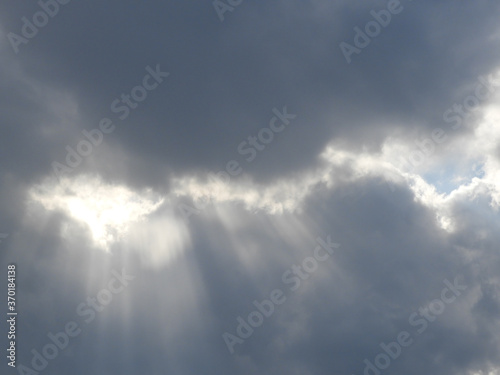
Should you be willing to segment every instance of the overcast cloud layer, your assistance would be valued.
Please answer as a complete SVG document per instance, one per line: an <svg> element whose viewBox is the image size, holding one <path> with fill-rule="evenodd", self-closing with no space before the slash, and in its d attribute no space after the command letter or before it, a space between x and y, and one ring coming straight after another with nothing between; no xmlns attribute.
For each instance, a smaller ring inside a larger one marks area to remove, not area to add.
<svg viewBox="0 0 500 375"><path fill-rule="evenodd" d="M10 367L6 357L0 365L7 374L141 374L377 375L385 374L500 375L500 125L500 2L481 0L470 2L432 1L285 0L272 2L241 0L170 2L43 0L38 2L6 0L0 4L0 106L4 134L0 139L0 235L1 293L7 294L7 265L16 263L16 368ZM69 342L53 346L52 336L63 331ZM8 324L2 319L2 347L6 353Z"/></svg>

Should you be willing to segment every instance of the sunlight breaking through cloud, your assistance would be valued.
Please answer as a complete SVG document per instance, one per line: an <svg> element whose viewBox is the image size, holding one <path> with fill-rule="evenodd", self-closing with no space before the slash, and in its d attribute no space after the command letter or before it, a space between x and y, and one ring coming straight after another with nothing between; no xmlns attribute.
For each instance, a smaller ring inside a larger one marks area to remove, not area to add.
<svg viewBox="0 0 500 375"><path fill-rule="evenodd" d="M42 184L34 186L29 193L32 200L39 203L47 210L61 210L74 219L87 225L96 245L107 251L112 243L117 241L125 235L132 224L142 221L147 216L159 208L165 200L150 190L136 192L124 186L108 184L96 177L80 176L74 179L64 178L58 183L52 180L45 180Z"/></svg>

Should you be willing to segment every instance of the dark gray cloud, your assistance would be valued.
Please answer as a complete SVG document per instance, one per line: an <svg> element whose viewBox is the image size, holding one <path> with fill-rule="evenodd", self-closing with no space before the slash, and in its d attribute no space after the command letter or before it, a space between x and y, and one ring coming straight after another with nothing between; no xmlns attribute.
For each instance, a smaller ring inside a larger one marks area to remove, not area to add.
<svg viewBox="0 0 500 375"><path fill-rule="evenodd" d="M297 2L241 5L221 24L209 2L199 2L179 5L120 2L103 4L70 2L15 56L6 44L4 58L19 67L23 78L41 85L41 92L31 105L23 101L34 94L22 90L24 116L20 117L14 106L4 104L12 114L7 126L15 127L17 136L27 138L45 122L58 136L37 142L38 157L27 164L40 173L47 172L51 161L65 159L65 144L76 146L80 135L76 130L94 128L103 116L117 118L110 111L110 102L141 82L145 66L159 63L172 76L131 114L106 141L134 155L128 179L136 175L150 183L160 183L168 172L184 173L202 168L217 170L230 158L243 159L237 152L237 145L269 122L272 108L286 106L299 116L293 126L266 150L265 161L252 163L246 172L267 179L310 165L329 139L336 137L344 138L354 147L365 145L376 149L387 135L396 131L411 132L413 127L421 128L443 126L442 114L453 102L462 98L464 85L473 83L479 75L490 72L497 62L496 4L450 6L446 4L402 2L403 10L348 66L339 47L341 41L352 43L355 26L362 27L372 19L369 10L385 8L383 3L369 5L359 2L330 5ZM40 107L40 101L47 98L46 90L54 90L76 102L75 118L69 119ZM20 15L31 16L38 8L14 4L1 12L4 31L20 31ZM16 91L22 91L16 77L11 77ZM121 173L116 178L127 178Z"/></svg>
<svg viewBox="0 0 500 375"><path fill-rule="evenodd" d="M91 250L85 241L62 243L53 235L64 222L57 213L45 218L46 225L40 225L40 217L11 245L27 249L8 258L16 260L20 270L20 298L24 299L24 320L20 327L20 361L29 364L31 348L40 349L49 342L46 333L59 331L69 320L78 322L83 331L62 354L50 362L47 372L60 373L71 367L75 371L110 372L118 366L125 373L170 371L195 372L279 373L284 371L326 374L333 372L363 373L365 357L372 361L381 352L380 343L394 341L401 331L410 331L414 342L385 373L435 371L441 374L461 373L499 363L497 341L498 284L495 280L499 264L495 252L495 235L488 236L491 241L472 240L477 227L490 232L499 224L489 221L477 226L467 225L467 212L455 216L466 225L453 236L436 227L434 213L424 206L414 203L412 191L403 190L393 193L375 180L366 180L341 189L354 189L355 193L347 198L322 188L306 204L303 214L278 216L253 215L237 207L221 207L219 216L210 211L191 221L192 246L173 262L159 270L137 267L137 256L128 252L108 255L97 249ZM287 299L244 343L235 347L236 354L230 355L222 337L224 331L236 334L237 316L245 317L255 309L251 301L267 299L273 289L282 289ZM294 292L280 278L293 264L300 265L305 257L312 255L316 236L326 238L328 234L342 246L326 261ZM106 286L112 275L110 270L123 267L137 278L87 325L74 309ZM410 315L440 296L446 279L453 281L456 276L468 289L419 335L415 332L421 326L408 323ZM471 265L468 252L482 260ZM234 217L237 222L233 228L225 217ZM360 197L356 195L363 190L367 192ZM38 306L36 315L30 312Z"/></svg>

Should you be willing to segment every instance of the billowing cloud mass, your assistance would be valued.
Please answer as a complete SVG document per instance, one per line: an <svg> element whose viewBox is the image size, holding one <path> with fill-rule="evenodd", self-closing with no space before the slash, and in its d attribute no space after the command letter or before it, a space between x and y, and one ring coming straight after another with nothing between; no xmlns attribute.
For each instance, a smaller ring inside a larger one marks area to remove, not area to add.
<svg viewBox="0 0 500 375"><path fill-rule="evenodd" d="M0 5L0 103L4 133L0 140L0 253L3 293L8 291L7 266L16 265L16 325L3 321L2 333L15 327L15 344L4 338L4 352L16 354L2 363L11 374L253 374L266 375L381 374L500 375L500 48L499 3L489 1L461 2L401 0L361 1L286 0L267 2L232 0L169 2L41 0L37 2L7 0Z"/></svg>

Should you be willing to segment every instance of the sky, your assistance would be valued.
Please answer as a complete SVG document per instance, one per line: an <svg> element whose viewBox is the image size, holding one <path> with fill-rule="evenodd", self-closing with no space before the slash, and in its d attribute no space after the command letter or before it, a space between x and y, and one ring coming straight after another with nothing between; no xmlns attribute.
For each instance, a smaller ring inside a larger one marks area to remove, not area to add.
<svg viewBox="0 0 500 375"><path fill-rule="evenodd" d="M500 375L500 25L500 3L484 0L472 2L392 0L279 0L270 2L242 0L188 1L4 0L0 5L0 110L3 135L0 139L0 268L4 317L1 324L4 374L147 375L167 374L304 375L389 375L393 374Z"/></svg>

